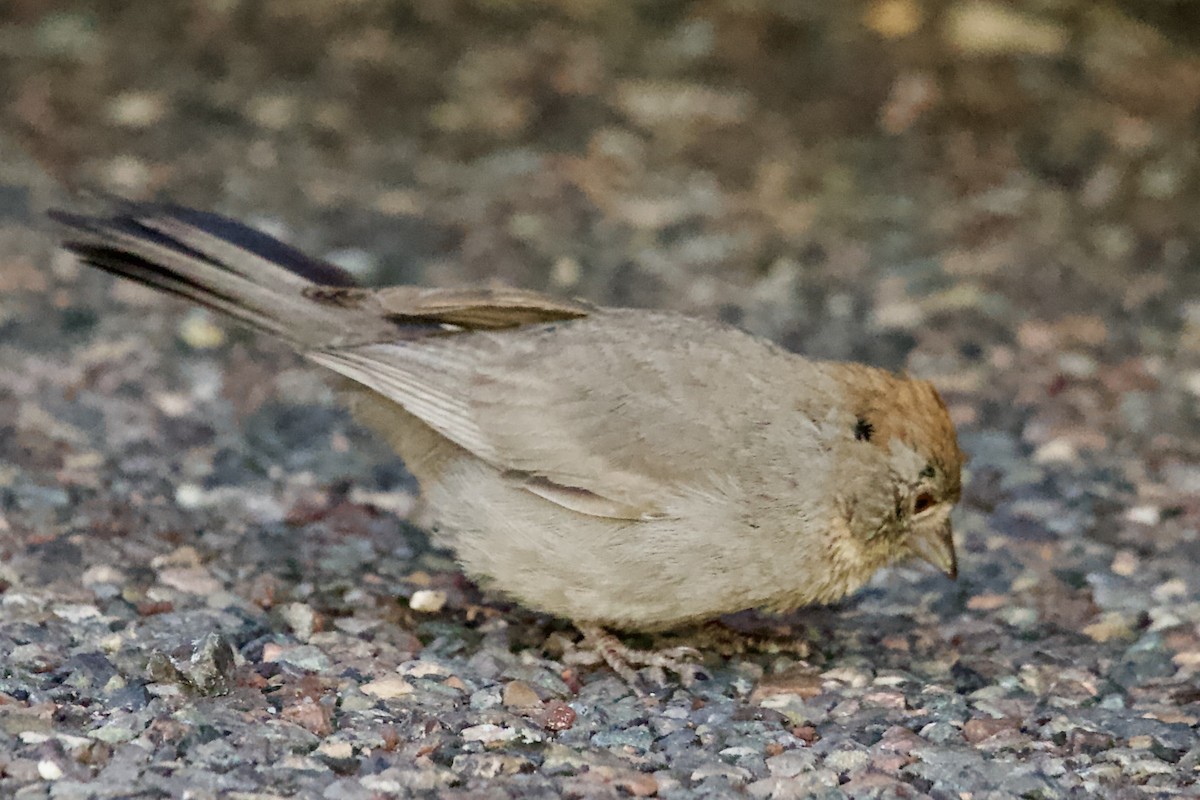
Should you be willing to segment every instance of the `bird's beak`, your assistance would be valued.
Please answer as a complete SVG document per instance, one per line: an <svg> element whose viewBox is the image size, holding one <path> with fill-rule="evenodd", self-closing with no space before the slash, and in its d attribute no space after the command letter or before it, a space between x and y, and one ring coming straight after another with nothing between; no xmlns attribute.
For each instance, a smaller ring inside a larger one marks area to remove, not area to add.
<svg viewBox="0 0 1200 800"><path fill-rule="evenodd" d="M912 546L917 557L930 563L952 579L957 579L957 560L950 521L948 519L941 525L927 536L913 537Z"/></svg>

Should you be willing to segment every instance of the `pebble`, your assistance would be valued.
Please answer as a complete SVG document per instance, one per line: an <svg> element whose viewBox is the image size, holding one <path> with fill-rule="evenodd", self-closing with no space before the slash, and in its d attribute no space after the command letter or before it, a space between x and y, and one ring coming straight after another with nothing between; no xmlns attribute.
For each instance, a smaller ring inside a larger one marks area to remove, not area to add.
<svg viewBox="0 0 1200 800"><path fill-rule="evenodd" d="M131 155L121 155L113 158L105 165L103 172L104 183L115 191L133 195L143 193L151 178L150 166L143 161Z"/></svg>
<svg viewBox="0 0 1200 800"><path fill-rule="evenodd" d="M412 684L403 678L393 675L389 675L364 684L360 688L363 693L382 699L393 699L414 693L414 688Z"/></svg>
<svg viewBox="0 0 1200 800"><path fill-rule="evenodd" d="M37 764L37 771L40 777L47 781L57 781L65 775L62 769L55 761L47 760L40 760Z"/></svg>
<svg viewBox="0 0 1200 800"><path fill-rule="evenodd" d="M741 91L715 89L707 85L656 80L631 80L618 85L616 100L619 107L639 124L651 127L666 125L694 124L699 121L715 124L735 124L743 120L749 111L751 100L749 95Z"/></svg>
<svg viewBox="0 0 1200 800"><path fill-rule="evenodd" d="M215 579L209 570L204 567L172 567L159 570L158 579L162 584L185 594L198 595L202 596L214 594L224 589L223 585Z"/></svg>
<svg viewBox="0 0 1200 800"><path fill-rule="evenodd" d="M816 768L818 756L809 749L794 749L766 759L766 765L771 775L783 778L790 778Z"/></svg>
<svg viewBox="0 0 1200 800"><path fill-rule="evenodd" d="M542 703L537 693L524 681L515 680L508 683L503 687L502 702L505 707L518 709L531 708L541 708Z"/></svg>
<svg viewBox="0 0 1200 800"><path fill-rule="evenodd" d="M179 324L179 335L182 341L194 350L211 350L219 347L225 342L225 335L224 330L213 322L210 313L201 309L196 309L187 313Z"/></svg>
<svg viewBox="0 0 1200 800"><path fill-rule="evenodd" d="M824 766L844 774L853 772L865 768L871 761L870 754L863 750L852 749L831 752L824 760Z"/></svg>
<svg viewBox="0 0 1200 800"><path fill-rule="evenodd" d="M866 26L886 39L900 39L915 33L922 23L923 13L920 4L915 0L874 0L869 5L864 15L864 22Z"/></svg>
<svg viewBox="0 0 1200 800"><path fill-rule="evenodd" d="M314 609L309 605L297 602L285 604L279 608L279 614L300 641L307 642L315 631L318 617Z"/></svg>
<svg viewBox="0 0 1200 800"><path fill-rule="evenodd" d="M87 604L69 604L55 607L53 613L57 616L69 622L78 624L86 620L97 618L101 616L101 612L95 605Z"/></svg>
<svg viewBox="0 0 1200 800"><path fill-rule="evenodd" d="M447 602L448 596L446 592L441 590L420 589L412 593L408 605L415 611L426 613L435 613L441 611Z"/></svg>
<svg viewBox="0 0 1200 800"><path fill-rule="evenodd" d="M276 645L268 649L264 646L263 655L263 661L268 663L279 662L285 662L299 668L318 673L326 672L331 668L331 662L329 656L319 648L311 645L281 646Z"/></svg>
<svg viewBox="0 0 1200 800"><path fill-rule="evenodd" d="M1019 10L1014 7L989 0L962 0L949 8L945 17L945 35L948 42L962 53L972 56L985 56L1005 54L1052 56L1062 54L1070 39L1070 33L1064 25Z"/></svg>
<svg viewBox="0 0 1200 800"><path fill-rule="evenodd" d="M129 91L118 94L108 105L108 117L117 125L133 129L142 129L149 128L159 123L165 117L167 108L166 97L163 93L152 91Z"/></svg>
<svg viewBox="0 0 1200 800"><path fill-rule="evenodd" d="M492 724L480 724L463 729L460 734L464 741L476 741L488 744L509 741L517 738L519 734L515 729Z"/></svg>

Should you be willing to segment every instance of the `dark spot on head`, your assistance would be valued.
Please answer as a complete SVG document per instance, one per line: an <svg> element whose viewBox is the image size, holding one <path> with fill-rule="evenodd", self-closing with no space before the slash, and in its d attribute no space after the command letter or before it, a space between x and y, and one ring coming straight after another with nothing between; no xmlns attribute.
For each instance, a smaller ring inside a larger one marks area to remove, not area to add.
<svg viewBox="0 0 1200 800"><path fill-rule="evenodd" d="M854 436L856 440L870 442L874 433L874 426L864 418L858 417L854 427Z"/></svg>
<svg viewBox="0 0 1200 800"><path fill-rule="evenodd" d="M936 470L933 464L927 464L924 469L920 472L918 477L922 479L932 479L937 476Z"/></svg>

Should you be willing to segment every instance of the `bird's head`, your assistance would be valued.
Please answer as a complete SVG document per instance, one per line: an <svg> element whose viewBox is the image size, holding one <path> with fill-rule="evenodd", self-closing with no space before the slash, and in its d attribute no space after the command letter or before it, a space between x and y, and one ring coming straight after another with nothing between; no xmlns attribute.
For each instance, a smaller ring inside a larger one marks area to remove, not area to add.
<svg viewBox="0 0 1200 800"><path fill-rule="evenodd" d="M957 577L957 561L949 515L962 494L961 472L964 459L946 406L931 383L879 370L851 365L846 384L856 416L854 434L857 446L873 447L871 461L877 465L869 508L859 509L858 529L880 561L889 563L912 557L924 559L952 578Z"/></svg>

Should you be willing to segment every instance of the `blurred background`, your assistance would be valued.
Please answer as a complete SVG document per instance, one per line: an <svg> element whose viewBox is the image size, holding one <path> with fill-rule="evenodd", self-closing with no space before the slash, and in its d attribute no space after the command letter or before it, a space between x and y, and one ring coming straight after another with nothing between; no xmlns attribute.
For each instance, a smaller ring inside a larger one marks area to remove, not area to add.
<svg viewBox="0 0 1200 800"><path fill-rule="evenodd" d="M883 578L835 613L810 660L831 670L911 670L913 689L890 718L927 738L993 758L983 741L1003 718L1020 754L1130 748L1103 781L1180 788L1195 773L1200 704L1200 288L1200 3L1193 0L410 0L63 0L6 0L0 7L0 584L74 598L84 569L124 563L150 599L127 614L131 631L167 624L162 601L182 620L174 635L190 642L213 584L186 584L156 562L190 546L254 629L286 640L288 627L261 611L279 597L334 618L396 617L395 602L431 585L449 594L442 614L372 630L373 641L449 635L463 680L480 682L475 596L457 583L452 562L403 559L412 487L390 455L334 408L330 392L281 347L128 285L81 271L55 250L41 211L51 202L88 208L87 191L171 200L234 215L353 270L365 283L513 284L608 304L672 308L727 320L813 356L862 359L932 379L944 393L972 460L958 522L963 576L955 587L915 571ZM838 698L804 711L819 736L872 738L878 719L837 720ZM1073 785L1060 766L1025 796L1062 797ZM508 611L516 639L536 647L546 625ZM764 681L784 667L747 658L728 668ZM89 640L61 620L51 654ZM131 644L113 658L137 674L143 647ZM961 704L930 711L925 686ZM938 776L905 784L928 790Z"/></svg>
<svg viewBox="0 0 1200 800"><path fill-rule="evenodd" d="M258 220L378 282L470 283L495 280L625 305L673 307L720 316L817 356L864 358L946 379L948 389L976 389L985 364L1004 377L1047 351L1104 345L1165 355L1164 335L1181 345L1174 367L1198 383L1200 269L1200 4L1183 0L1135 2L884 0L840 3L735 1L606 3L595 0L315 1L166 0L154 3L9 1L2 12L0 59L7 158L27 153L66 187L167 198ZM1146 434L1150 408L1122 424ZM974 403L956 411L963 422L987 408ZM1144 363L1120 380L1143 381Z"/></svg>

